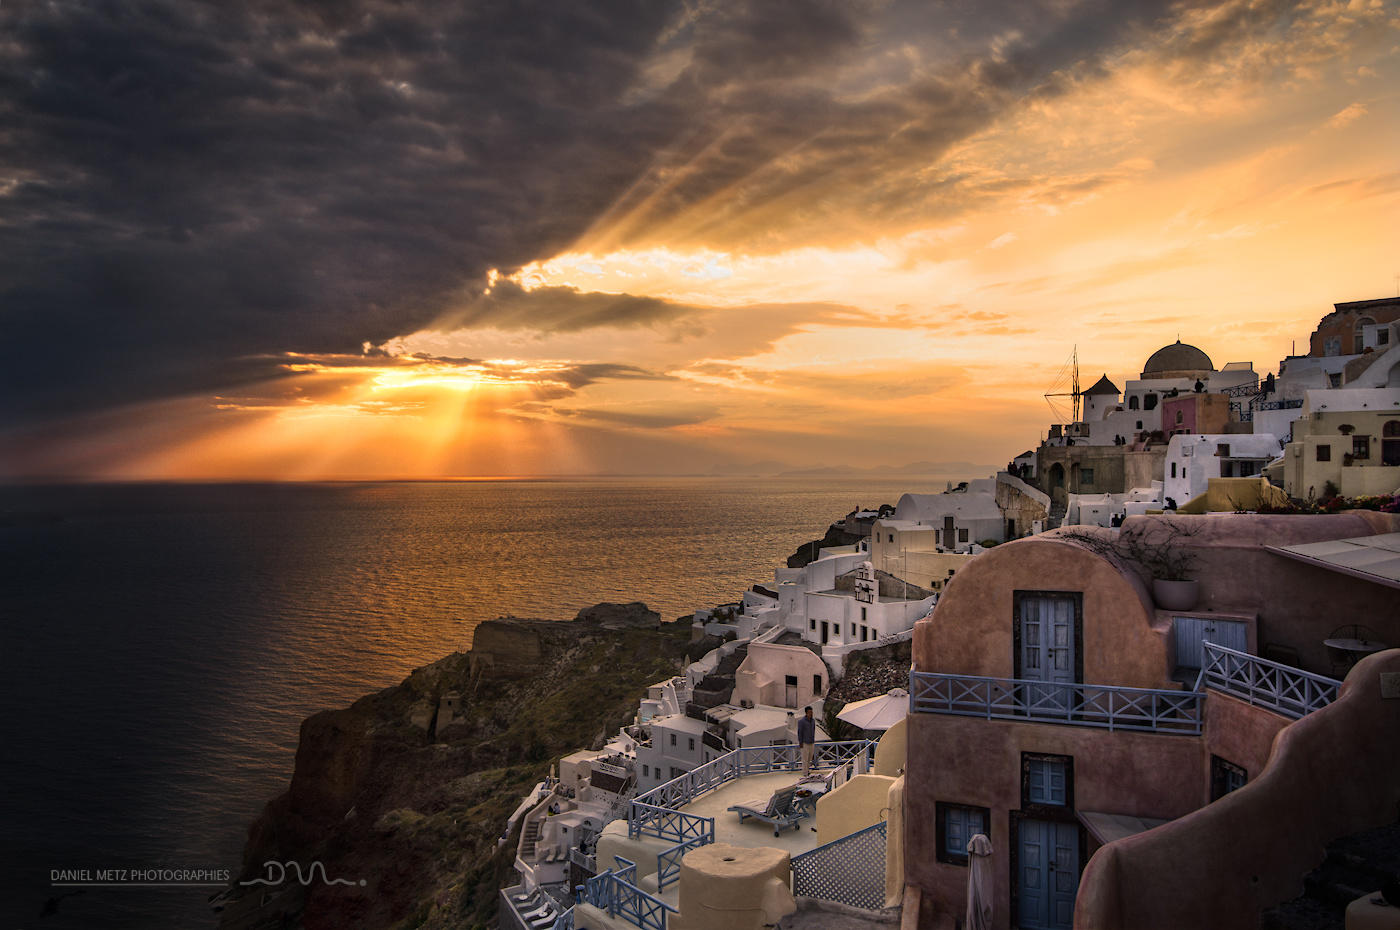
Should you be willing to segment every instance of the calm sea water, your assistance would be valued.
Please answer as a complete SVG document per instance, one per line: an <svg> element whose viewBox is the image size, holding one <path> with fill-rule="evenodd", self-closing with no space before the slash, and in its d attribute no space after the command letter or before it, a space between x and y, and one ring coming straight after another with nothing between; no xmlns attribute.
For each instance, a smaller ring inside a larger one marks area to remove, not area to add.
<svg viewBox="0 0 1400 930"><path fill-rule="evenodd" d="M247 824L289 781L300 720L401 680L414 668L469 645L474 624L501 615L566 619L599 600L644 600L668 619L735 598L749 585L767 580L789 552L854 506L894 502L904 490L942 490L945 479L685 479L297 485L145 485L0 488L0 667L0 929L117 927L198 928L216 925L204 897L215 889L54 889L52 869L238 869Z"/></svg>

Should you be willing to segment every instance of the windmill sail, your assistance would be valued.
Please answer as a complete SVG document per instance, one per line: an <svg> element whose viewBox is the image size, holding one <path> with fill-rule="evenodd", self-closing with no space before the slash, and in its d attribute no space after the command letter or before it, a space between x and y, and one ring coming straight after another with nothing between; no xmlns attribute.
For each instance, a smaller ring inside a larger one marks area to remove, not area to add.
<svg viewBox="0 0 1400 930"><path fill-rule="evenodd" d="M1051 390L1043 394L1056 421L1060 423L1077 423L1080 419L1080 409L1082 393L1080 387L1076 345L1069 360L1063 365L1051 386ZM1070 409L1066 410L1063 402L1057 398L1071 398ZM1069 387L1068 392L1062 389Z"/></svg>

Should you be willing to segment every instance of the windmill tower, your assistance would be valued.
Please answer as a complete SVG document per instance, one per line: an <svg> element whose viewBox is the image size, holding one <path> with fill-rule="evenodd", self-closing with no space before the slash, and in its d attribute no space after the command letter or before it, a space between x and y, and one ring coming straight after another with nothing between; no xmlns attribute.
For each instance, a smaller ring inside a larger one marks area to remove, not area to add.
<svg viewBox="0 0 1400 930"><path fill-rule="evenodd" d="M1071 397L1071 417L1067 422L1071 424L1080 422L1082 393L1080 386L1076 343L1070 360L1063 366L1056 378L1051 391L1044 394L1053 414L1057 421L1064 422L1064 410L1051 398ZM1070 391L1055 391L1053 388L1062 386L1068 372Z"/></svg>

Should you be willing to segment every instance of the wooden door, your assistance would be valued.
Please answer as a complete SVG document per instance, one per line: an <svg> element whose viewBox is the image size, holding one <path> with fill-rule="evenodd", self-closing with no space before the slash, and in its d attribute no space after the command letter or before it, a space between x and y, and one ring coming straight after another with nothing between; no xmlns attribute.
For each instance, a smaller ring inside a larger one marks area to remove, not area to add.
<svg viewBox="0 0 1400 930"><path fill-rule="evenodd" d="M1019 826L1019 840L1017 877L1018 925L1025 930L1067 930L1072 927L1074 906L1079 877L1079 840L1077 824L1053 821L1023 820Z"/></svg>

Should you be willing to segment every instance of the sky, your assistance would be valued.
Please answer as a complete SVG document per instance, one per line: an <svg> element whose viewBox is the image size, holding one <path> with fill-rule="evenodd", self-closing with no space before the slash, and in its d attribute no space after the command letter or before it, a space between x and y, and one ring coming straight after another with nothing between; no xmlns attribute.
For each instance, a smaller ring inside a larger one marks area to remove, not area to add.
<svg viewBox="0 0 1400 930"><path fill-rule="evenodd" d="M1400 281L1400 5L1392 2L890 2L778 0L589 2L9 3L0 4L0 307L10 348L0 375L0 479L298 479L712 473L960 461L998 465L1035 444L1054 417L1043 395L1062 388L1075 349L1086 386L1106 372L1121 388L1154 349L1181 338L1212 356L1273 371L1336 302L1395 295Z"/></svg>

